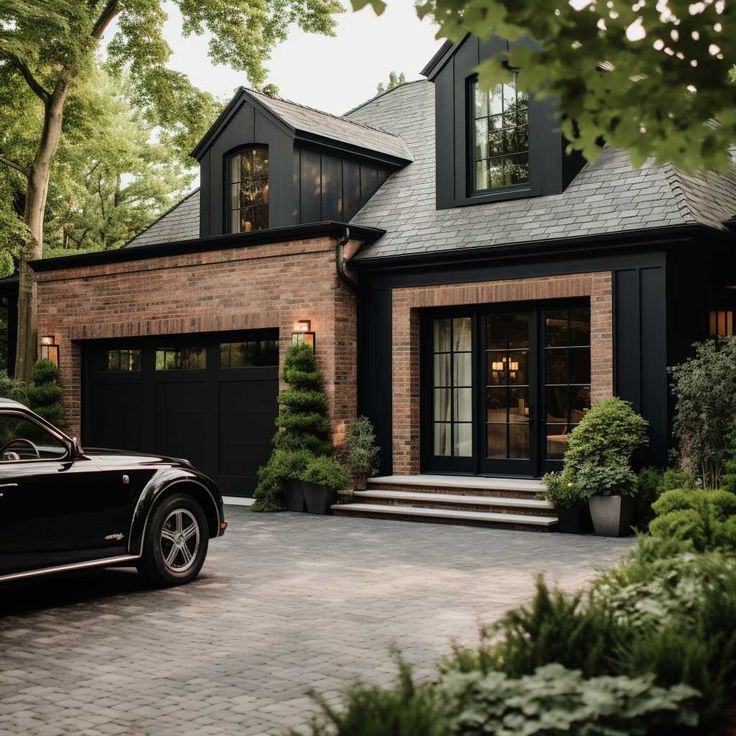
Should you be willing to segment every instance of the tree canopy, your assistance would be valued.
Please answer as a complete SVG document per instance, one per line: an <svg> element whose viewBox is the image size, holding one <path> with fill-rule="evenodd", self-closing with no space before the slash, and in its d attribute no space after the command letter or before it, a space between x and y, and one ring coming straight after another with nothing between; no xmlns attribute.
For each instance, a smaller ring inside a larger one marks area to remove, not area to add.
<svg viewBox="0 0 736 736"><path fill-rule="evenodd" d="M730 162L730 147L736 143L736 87L733 83L733 71L736 60L736 37L730 33L736 20L736 5L722 0L562 0L546 4L535 0L416 0L418 15L431 17L439 26L438 36L457 43L469 32L484 40L495 34L512 42L509 54L499 54L478 66L479 83L489 88L510 77L510 69L519 69L518 85L539 97L553 96L560 100L560 126L571 147L582 151L589 161L598 157L601 141L629 151L635 166L652 157L659 163L671 163L684 170L724 170ZM387 6L383 0L351 0L355 10L370 4L379 14Z"/></svg>
<svg viewBox="0 0 736 736"><path fill-rule="evenodd" d="M404 72L398 73L392 70L389 74L389 78L387 83L379 82L377 85L377 94L382 94L406 82L406 78Z"/></svg>
<svg viewBox="0 0 736 736"><path fill-rule="evenodd" d="M15 227L21 240L17 245L19 270L18 333L15 370L18 377L27 379L36 354L36 306L29 261L42 256L47 205L56 157L76 104L81 116L87 113L83 91L99 65L99 42L115 20L117 24L107 47L107 61L113 74L127 80L130 99L145 124L156 128L160 143L171 143L181 152L190 150L214 117L218 104L211 95L197 89L186 76L166 66L172 53L163 33L166 16L164 0L0 0L0 92L15 111L31 110L23 98L33 94L39 102L12 134L0 127L0 164L14 172L14 180L0 184L0 194L7 195L22 222L13 224L6 209L0 216L0 223ZM254 86L262 85L266 76L265 64L274 45L285 38L294 25L308 32L333 33L335 15L342 7L334 0L169 0L181 12L184 36L210 33L209 55L214 61L244 72ZM116 179L113 198L123 193Z"/></svg>

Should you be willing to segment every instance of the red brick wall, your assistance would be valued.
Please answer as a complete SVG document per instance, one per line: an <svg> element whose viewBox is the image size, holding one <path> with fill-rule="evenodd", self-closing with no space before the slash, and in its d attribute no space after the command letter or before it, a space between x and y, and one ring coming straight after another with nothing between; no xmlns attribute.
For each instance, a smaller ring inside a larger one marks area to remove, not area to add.
<svg viewBox="0 0 736 736"><path fill-rule="evenodd" d="M612 275L608 271L602 272L526 279L395 289L392 296L393 322L393 404L392 409L393 445L393 473L398 474L414 474L420 471L419 439L420 429L420 354L419 309L431 307L582 297L591 297L591 400L595 401L611 395L613 390L612 299Z"/></svg>
<svg viewBox="0 0 736 736"><path fill-rule="evenodd" d="M64 389L65 418L70 432L80 434L80 386L81 347L85 340L109 338L265 328L279 328L281 360L290 344L294 322L309 318L316 333L317 359L320 370L324 373L335 442L341 444L357 406L357 336L355 295L336 277L334 239L324 237L292 242L204 252L121 263L87 266L37 273L39 316L38 335L54 335L60 345L60 381Z"/></svg>

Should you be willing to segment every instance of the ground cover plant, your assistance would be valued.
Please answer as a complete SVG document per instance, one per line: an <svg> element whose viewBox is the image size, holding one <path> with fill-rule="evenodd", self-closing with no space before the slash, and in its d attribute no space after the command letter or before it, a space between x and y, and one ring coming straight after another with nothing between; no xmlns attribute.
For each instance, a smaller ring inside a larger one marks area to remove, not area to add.
<svg viewBox="0 0 736 736"><path fill-rule="evenodd" d="M715 736L726 733L736 677L736 555L724 548L698 552L691 540L642 535L620 564L599 575L588 589L573 595L549 587L540 577L534 598L483 629L478 646L454 646L451 653L440 661L435 681L416 685L405 662L400 664L400 679L397 688L378 688L357 684L346 692L341 709L326 706L312 724L312 736L393 734L401 736L443 733L466 736L523 734L545 736L572 734L583 736L674 736L684 734ZM422 707L432 714L434 720L417 720Z"/></svg>

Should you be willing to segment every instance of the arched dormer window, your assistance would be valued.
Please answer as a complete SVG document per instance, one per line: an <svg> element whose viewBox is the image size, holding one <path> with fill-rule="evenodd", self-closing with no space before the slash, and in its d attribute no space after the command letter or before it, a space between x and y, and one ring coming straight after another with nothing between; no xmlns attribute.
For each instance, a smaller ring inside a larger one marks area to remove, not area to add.
<svg viewBox="0 0 736 736"><path fill-rule="evenodd" d="M232 153L229 158L229 178L228 182L229 192L229 232L234 233L249 232L268 228L269 224L268 204L269 200L269 161L268 146L252 145Z"/></svg>

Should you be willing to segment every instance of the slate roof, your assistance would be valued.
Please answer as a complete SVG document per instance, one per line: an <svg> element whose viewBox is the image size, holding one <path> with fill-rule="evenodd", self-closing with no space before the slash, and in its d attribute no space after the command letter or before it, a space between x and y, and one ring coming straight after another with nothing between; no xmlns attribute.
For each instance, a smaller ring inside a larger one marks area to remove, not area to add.
<svg viewBox="0 0 736 736"><path fill-rule="evenodd" d="M243 90L249 95L253 97L294 130L301 131L397 157L409 161L413 160L405 143L398 135L388 132L366 122L337 116L277 97L270 96L251 90Z"/></svg>
<svg viewBox="0 0 736 736"><path fill-rule="evenodd" d="M199 188L197 188L156 220L146 229L129 241L124 247L134 247L158 243L190 240L199 238L199 225L200 205Z"/></svg>
<svg viewBox="0 0 736 736"><path fill-rule="evenodd" d="M403 155L414 161L392 175L352 220L353 224L382 228L387 234L361 250L356 258L367 259L464 250L475 247L494 246L693 224L725 229L723 223L736 215L736 171L700 176L685 175L670 166L656 167L649 163L634 170L625 152L607 148L596 162L586 165L562 194L436 210L435 204L434 84L423 79L399 86L359 106L341 118L286 101L250 92L291 126L331 137L345 135L354 145L358 134L362 143L375 148L381 140L396 153L400 139ZM197 189L136 237L125 247L199 238L199 198Z"/></svg>
<svg viewBox="0 0 736 736"><path fill-rule="evenodd" d="M349 112L350 119L377 125L401 135L414 157L414 162L392 175L352 220L355 224L379 226L388 232L381 239L361 250L357 257L364 259L469 249L475 247L501 245L696 223L722 229L724 221L736 215L736 173L733 169L723 176L712 174L701 177L684 175L670 166L658 167L648 164L638 169L632 168L627 153L607 148L596 162L586 165L562 194L512 200L441 210L435 208L434 84L422 80L398 87Z"/></svg>

